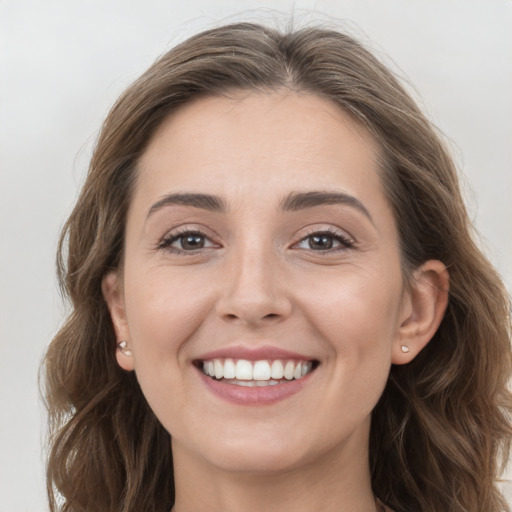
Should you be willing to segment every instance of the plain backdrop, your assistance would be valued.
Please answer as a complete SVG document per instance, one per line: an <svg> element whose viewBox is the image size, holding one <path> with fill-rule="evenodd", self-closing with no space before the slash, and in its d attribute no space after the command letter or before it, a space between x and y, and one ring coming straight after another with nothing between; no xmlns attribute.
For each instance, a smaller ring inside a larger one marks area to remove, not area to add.
<svg viewBox="0 0 512 512"><path fill-rule="evenodd" d="M58 0L0 0L0 512L34 512L47 510L44 492L43 455L45 420L38 389L38 369L43 353L64 317L65 310L56 285L54 264L57 235L77 195L100 124L117 95L165 50L198 31L236 20L255 20L282 26L332 22L364 41L412 85L407 85L432 119L445 132L464 178L464 189L471 214L482 237L483 247L512 290L512 4L511 0L333 0L304 1L184 0Z"/></svg>

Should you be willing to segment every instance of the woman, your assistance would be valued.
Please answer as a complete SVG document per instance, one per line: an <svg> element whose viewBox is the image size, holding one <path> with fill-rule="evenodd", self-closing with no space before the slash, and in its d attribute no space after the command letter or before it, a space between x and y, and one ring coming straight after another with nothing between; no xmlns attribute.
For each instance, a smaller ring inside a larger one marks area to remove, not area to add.
<svg viewBox="0 0 512 512"><path fill-rule="evenodd" d="M74 309L50 347L46 358L47 398L52 426L47 486L52 510L123 511L383 511L508 511L496 486L500 460L508 460L511 400L506 386L510 373L509 301L499 278L474 243L453 164L438 135L389 71L352 38L338 32L312 28L285 34L253 24L236 24L201 33L167 53L123 94L106 119L80 198L64 229L59 252L59 277Z"/></svg>

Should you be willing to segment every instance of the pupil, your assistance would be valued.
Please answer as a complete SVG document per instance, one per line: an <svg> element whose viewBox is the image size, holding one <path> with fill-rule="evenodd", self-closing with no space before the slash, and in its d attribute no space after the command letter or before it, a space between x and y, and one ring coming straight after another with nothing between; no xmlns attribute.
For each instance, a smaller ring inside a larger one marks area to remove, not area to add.
<svg viewBox="0 0 512 512"><path fill-rule="evenodd" d="M332 248L333 242L332 237L328 235L314 235L310 237L309 244L310 249L323 249L323 250Z"/></svg>
<svg viewBox="0 0 512 512"><path fill-rule="evenodd" d="M190 249L188 250L202 248L204 245L204 238L200 235L189 235L182 238L182 248L185 249Z"/></svg>

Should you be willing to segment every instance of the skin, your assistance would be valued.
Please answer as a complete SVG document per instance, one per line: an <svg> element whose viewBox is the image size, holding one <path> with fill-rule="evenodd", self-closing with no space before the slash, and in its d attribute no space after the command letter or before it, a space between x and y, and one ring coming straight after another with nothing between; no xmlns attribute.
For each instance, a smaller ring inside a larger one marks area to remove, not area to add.
<svg viewBox="0 0 512 512"><path fill-rule="evenodd" d="M127 341L130 353L117 350L118 363L126 370L134 370L150 406L172 437L176 485L176 511L239 511L241 502L245 511L313 510L363 512L376 511L368 468L368 441L371 413L385 386L391 364L406 364L414 358L430 339L440 323L447 301L448 275L442 263L430 260L417 270L408 286L403 281L395 220L382 188L377 166L378 147L366 130L331 102L310 94L284 91L278 94L249 93L203 98L186 105L163 123L140 161L139 176L128 215L123 268L106 276L103 287L118 339ZM209 392L193 363L202 353L235 345L252 346L270 345L304 354L320 363L300 392L274 404L251 406L230 403ZM336 192L356 198L365 211L354 203L325 204L284 211L281 204L290 194L314 191ZM226 205L223 212L181 204L156 205L168 194L215 194ZM190 251L183 248L183 230L203 232L202 248ZM312 233L326 233L330 249L310 245Z"/></svg>

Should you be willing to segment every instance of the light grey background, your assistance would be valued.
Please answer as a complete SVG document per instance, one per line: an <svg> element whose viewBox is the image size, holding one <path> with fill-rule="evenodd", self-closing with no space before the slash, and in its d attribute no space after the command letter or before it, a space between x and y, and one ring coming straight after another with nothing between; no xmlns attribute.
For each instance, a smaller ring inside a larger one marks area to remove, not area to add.
<svg viewBox="0 0 512 512"><path fill-rule="evenodd" d="M414 91L433 120L451 139L455 158L467 178L464 185L472 218L484 237L485 250L512 289L512 4L511 0L371 0L277 1L232 0L212 1L118 0L60 1L0 0L0 512L33 512L46 510L41 449L44 437L44 411L38 396L37 372L44 350L63 319L64 311L54 278L54 257L58 233L76 197L99 126L108 109L119 93L166 49L198 31L237 19L287 23L291 18L299 25L317 20L328 23L331 16L354 35L366 41L416 87Z"/></svg>

